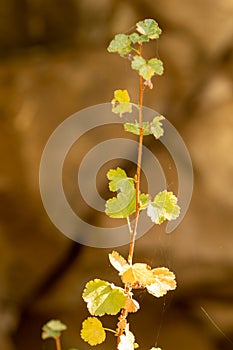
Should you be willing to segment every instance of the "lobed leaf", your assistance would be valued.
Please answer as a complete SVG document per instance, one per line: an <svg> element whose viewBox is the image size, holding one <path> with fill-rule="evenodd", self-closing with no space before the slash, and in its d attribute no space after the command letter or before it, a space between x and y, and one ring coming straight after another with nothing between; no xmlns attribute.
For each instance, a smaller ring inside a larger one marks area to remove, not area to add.
<svg viewBox="0 0 233 350"><path fill-rule="evenodd" d="M107 49L109 53L114 53L116 52L120 54L120 56L124 56L128 54L132 51L131 42L129 35L123 34L117 34L114 38L110 43Z"/></svg>
<svg viewBox="0 0 233 350"><path fill-rule="evenodd" d="M107 282L99 279L94 279L96 280L89 281L86 285L82 296L85 302L87 302L87 307L91 315L96 316L102 316L105 314L112 315L116 315L124 306L127 298L125 294L123 289Z"/></svg>
<svg viewBox="0 0 233 350"><path fill-rule="evenodd" d="M153 58L148 61L148 67L149 65L152 69L154 73L152 74L162 75L164 71L163 64L163 63L160 59L154 58Z"/></svg>
<svg viewBox="0 0 233 350"><path fill-rule="evenodd" d="M128 267L128 264L126 260L116 251L113 251L113 252L109 254L109 258L110 262L112 265L118 272L122 272L127 265Z"/></svg>
<svg viewBox="0 0 233 350"><path fill-rule="evenodd" d="M114 97L111 102L113 107L112 108L112 112L118 114L120 114L120 117L122 117L122 114L125 113L131 113L132 111L132 106L130 102L130 98L127 90L120 90L120 89L114 91Z"/></svg>
<svg viewBox="0 0 233 350"><path fill-rule="evenodd" d="M52 338L56 339L56 338L60 337L62 331L66 330L67 328L68 327L59 320L51 320L44 325L43 324L42 331L42 336L41 334L42 339Z"/></svg>
<svg viewBox="0 0 233 350"><path fill-rule="evenodd" d="M147 42L149 41L149 37L146 35L140 35L137 33L133 33L130 35L130 39L133 44Z"/></svg>
<svg viewBox="0 0 233 350"><path fill-rule="evenodd" d="M133 186L134 181L132 178L128 178L126 172L122 169L119 167L115 168L117 169L110 169L107 174L107 177L109 181L110 179L109 186L110 191L115 192L119 190L124 191L128 189L128 187L131 187L131 183Z"/></svg>
<svg viewBox="0 0 233 350"><path fill-rule="evenodd" d="M147 285L149 285L155 282L155 277L152 271L150 266L144 263L136 263L132 265L128 265L119 275L121 276L122 281L124 284L128 284L133 288L143 288Z"/></svg>
<svg viewBox="0 0 233 350"><path fill-rule="evenodd" d="M143 133L144 136L153 134L156 139L157 139L163 135L164 133L164 131L162 127L162 123L159 121L165 119L162 115L154 117L154 118L152 122L144 122L142 123ZM125 123L124 126L125 131L131 132L132 133L136 135L139 135L140 133L140 127L138 122L136 120L135 123Z"/></svg>
<svg viewBox="0 0 233 350"><path fill-rule="evenodd" d="M153 134L156 139L160 138L162 135L163 137L164 131L162 127L162 122L161 124L160 120L164 120L165 118L162 115L158 116L154 117L154 118L150 126L151 133Z"/></svg>
<svg viewBox="0 0 233 350"><path fill-rule="evenodd" d="M151 219L154 223L159 224L163 223L166 219L170 221L174 220L178 217L180 212L180 208L177 204L177 199L175 195L171 192L167 192L165 189L165 191L158 193L155 197L153 201L154 202L149 202L147 209L147 214Z"/></svg>
<svg viewBox="0 0 233 350"><path fill-rule="evenodd" d="M140 127L138 122L137 121L134 123L125 123L124 126L124 130L128 132L130 132L136 135L140 135ZM151 134L150 130L149 129L149 122L143 122L142 125L143 131L143 135L147 135Z"/></svg>
<svg viewBox="0 0 233 350"><path fill-rule="evenodd" d="M153 39L158 39L162 31L161 30L158 25L158 24L155 20L151 19L146 19L142 21L141 21L136 24L136 28L138 32L144 35L148 36L148 38Z"/></svg>
<svg viewBox="0 0 233 350"><path fill-rule="evenodd" d="M147 291L151 294L156 297L161 297L166 294L168 290L174 290L176 287L175 275L173 272L169 271L169 269L163 267L161 268L156 268L152 270L152 272L154 276L156 281L152 284L148 286L146 286Z"/></svg>
<svg viewBox="0 0 233 350"><path fill-rule="evenodd" d="M119 191L116 197L110 199L106 201L105 211L108 216L114 218L126 218L136 211L136 192L134 184L134 180L132 178L128 178L124 170L118 167L117 169L112 169L107 173L107 177L110 181L109 186L110 191Z"/></svg>
<svg viewBox="0 0 233 350"><path fill-rule="evenodd" d="M88 342L91 346L94 346L100 344L105 341L106 335L106 333L104 329L100 320L99 320L95 317L90 317L85 320L84 320L82 324L81 337L84 341Z"/></svg>
<svg viewBox="0 0 233 350"><path fill-rule="evenodd" d="M160 75L164 74L163 73L163 65L162 61L156 58L153 58L148 61L146 61L143 57L136 55L133 57L132 64L131 62L132 69L139 71L139 74L148 82L155 74Z"/></svg>

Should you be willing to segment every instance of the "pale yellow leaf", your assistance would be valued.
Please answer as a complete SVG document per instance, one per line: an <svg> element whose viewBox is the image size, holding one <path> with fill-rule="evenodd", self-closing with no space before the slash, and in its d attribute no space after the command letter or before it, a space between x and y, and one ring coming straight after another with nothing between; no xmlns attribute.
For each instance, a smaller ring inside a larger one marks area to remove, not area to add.
<svg viewBox="0 0 233 350"><path fill-rule="evenodd" d="M122 280L123 284L130 284L132 288L144 288L144 287L153 283L157 280L153 273L150 266L144 263L135 263L124 271L124 272L120 273Z"/></svg>
<svg viewBox="0 0 233 350"><path fill-rule="evenodd" d="M152 272L155 278L155 282L151 284L146 286L147 291L151 294L156 297L160 297L164 295L170 290L175 290L176 286L175 276L173 272L169 271L169 269L163 267L161 268L156 268L152 270Z"/></svg>
<svg viewBox="0 0 233 350"><path fill-rule="evenodd" d="M117 251L113 251L113 252L109 254L109 259L111 264L115 269L121 273L125 267L129 266L127 262Z"/></svg>

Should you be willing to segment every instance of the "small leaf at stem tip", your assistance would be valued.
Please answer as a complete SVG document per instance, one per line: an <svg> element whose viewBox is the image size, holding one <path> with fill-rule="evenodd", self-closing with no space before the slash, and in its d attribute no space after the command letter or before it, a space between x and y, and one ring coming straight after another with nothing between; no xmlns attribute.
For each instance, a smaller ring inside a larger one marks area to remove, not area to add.
<svg viewBox="0 0 233 350"><path fill-rule="evenodd" d="M151 19L146 19L142 21L141 21L136 24L136 28L139 33L147 36L151 39L158 39L162 31L159 27L157 22L155 20Z"/></svg>
<svg viewBox="0 0 233 350"><path fill-rule="evenodd" d="M121 118L122 116L122 114L125 113L131 113L132 111L132 106L130 102L130 98L127 90L120 90L120 89L114 91L114 97L111 102L113 107L112 108L112 112L116 114L119 114Z"/></svg>
<svg viewBox="0 0 233 350"><path fill-rule="evenodd" d="M113 251L113 252L109 254L109 259L111 264L118 272L122 272L125 267L129 265L128 264L126 260L116 251Z"/></svg>
<svg viewBox="0 0 233 350"><path fill-rule="evenodd" d="M155 197L153 201L154 202L149 202L147 210L147 214L151 219L154 223L159 224L163 223L166 219L169 221L174 220L179 216L180 212L180 208L177 204L177 199L175 195L171 192L169 192L165 190L165 191L158 193Z"/></svg>
<svg viewBox="0 0 233 350"><path fill-rule="evenodd" d="M124 56L128 54L132 51L131 42L129 35L123 34L116 34L114 38L110 43L107 49L109 53L117 53L121 56Z"/></svg>
<svg viewBox="0 0 233 350"><path fill-rule="evenodd" d="M56 339L56 338L60 337L62 331L66 330L67 328L68 327L59 320L49 320L42 328L42 336L41 334L42 339L52 338Z"/></svg>
<svg viewBox="0 0 233 350"><path fill-rule="evenodd" d="M159 298L166 294L169 290L174 290L176 287L175 275L173 272L169 271L169 269L162 267L163 268L158 268L152 269L152 273L154 274L156 280L153 284L146 286L147 291L154 296Z"/></svg>
<svg viewBox="0 0 233 350"><path fill-rule="evenodd" d="M99 279L94 279L96 280L89 281L86 285L82 296L85 302L87 303L87 307L91 315L96 316L102 316L105 314L111 315L115 315L124 307L127 297L124 292L124 289L117 287L113 284Z"/></svg>
<svg viewBox="0 0 233 350"><path fill-rule="evenodd" d="M84 320L82 324L81 337L84 341L89 343L92 347L93 346L100 344L104 342L106 337L106 333L104 329L100 320L99 320L95 317L90 317L85 320Z"/></svg>

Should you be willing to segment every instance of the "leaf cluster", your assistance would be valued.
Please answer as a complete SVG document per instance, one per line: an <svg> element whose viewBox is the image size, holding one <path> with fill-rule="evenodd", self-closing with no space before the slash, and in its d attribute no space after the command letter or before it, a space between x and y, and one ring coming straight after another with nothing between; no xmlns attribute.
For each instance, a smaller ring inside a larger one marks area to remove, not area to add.
<svg viewBox="0 0 233 350"><path fill-rule="evenodd" d="M136 212L136 193L135 182L133 178L129 178L124 170L118 167L117 169L110 169L106 176L110 180L109 185L109 189L114 192L118 192L117 196L110 199L106 201L106 207L105 211L108 216L112 218L129 218L132 214ZM160 224L166 220L170 221L175 219L179 216L180 210L179 206L177 204L177 199L175 195L171 192L165 191L160 192L155 196L153 201L150 200L150 195L148 194L140 193L139 197L140 201L140 210L147 209L147 214L151 219L153 223Z"/></svg>
<svg viewBox="0 0 233 350"><path fill-rule="evenodd" d="M112 53L118 53L122 57L126 57L132 60L131 65L132 69L138 71L139 75L142 76L145 81L145 85L146 85L152 88L151 78L155 75L163 75L163 64L161 60L157 58L152 58L148 60L143 58L138 47L144 43L154 39L158 39L162 32L157 23L154 19L146 19L141 21L136 24L136 32L129 34L117 34L114 38L110 43L107 50Z"/></svg>
<svg viewBox="0 0 233 350"><path fill-rule="evenodd" d="M87 305L89 311L92 316L117 315L123 308L127 313L136 312L140 308L139 304L133 297L132 289L146 289L149 293L158 298L163 296L170 290L174 290L176 287L175 274L166 268L152 268L148 265L144 263L129 264L117 251L113 251L109 256L110 263L118 272L123 284L128 288L129 292L124 289L106 281L98 279L89 281L86 285L82 296ZM106 337L106 330L117 332L104 328L100 320L95 317L90 317L82 322L81 338L92 346L103 343ZM118 345L118 350L126 350L133 349L137 346L134 335L129 330L129 325L125 319L119 318L120 322L124 322L124 334L120 335L120 341Z"/></svg>

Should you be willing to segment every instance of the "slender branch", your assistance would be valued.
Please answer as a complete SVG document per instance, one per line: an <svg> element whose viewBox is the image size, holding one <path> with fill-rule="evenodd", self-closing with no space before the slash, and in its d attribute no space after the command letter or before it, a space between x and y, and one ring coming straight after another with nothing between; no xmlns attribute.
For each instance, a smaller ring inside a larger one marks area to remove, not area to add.
<svg viewBox="0 0 233 350"><path fill-rule="evenodd" d="M56 337L58 338L55 338L56 346L56 350L61 350L61 348L60 337Z"/></svg>
<svg viewBox="0 0 233 350"><path fill-rule="evenodd" d="M136 185L136 205L135 222L132 234L131 233L130 242L128 260L129 264L132 264L136 236L137 232L137 228L140 210L140 189L141 167L142 153L143 137L142 116L143 93L144 91L143 83L143 79L141 75L139 77L139 123L140 133L139 138L138 149L137 168L135 177ZM139 56L142 56L142 43L139 43Z"/></svg>
<svg viewBox="0 0 233 350"><path fill-rule="evenodd" d="M143 93L144 90L143 83L143 78L139 75L139 123L140 131L138 148L137 167L135 178L136 186L136 206L135 221L134 226L132 231L129 219L127 218L130 234L130 243L129 248L128 263L132 265L134 250L135 242L137 231L137 226L139 217L140 207L140 184L141 170L142 150L143 138L142 115ZM123 334L124 330L123 326L119 325L117 331L117 341L119 345L120 340L120 336ZM123 308L121 311L120 319L126 319L128 315L127 309ZM130 297L131 288L125 284L125 293ZM139 55L142 56L142 45L143 44L139 43Z"/></svg>

